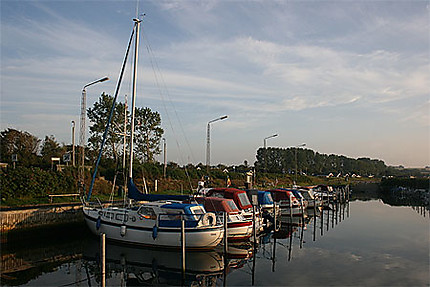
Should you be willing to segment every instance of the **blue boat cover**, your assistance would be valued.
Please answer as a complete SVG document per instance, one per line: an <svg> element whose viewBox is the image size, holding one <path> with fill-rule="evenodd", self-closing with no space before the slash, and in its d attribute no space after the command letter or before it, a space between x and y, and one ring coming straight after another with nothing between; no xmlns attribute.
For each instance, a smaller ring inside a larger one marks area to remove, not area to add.
<svg viewBox="0 0 430 287"><path fill-rule="evenodd" d="M152 201L167 200L178 200L178 201L191 199L189 195L175 195L153 194L144 194L140 192L136 186L131 178L130 178L128 182L128 198L136 200Z"/></svg>
<svg viewBox="0 0 430 287"><path fill-rule="evenodd" d="M174 203L170 203L160 206L162 208L175 209L179 209L184 210L184 213L187 214L193 214L193 213L190 209L190 207L197 206L202 206L204 205L196 204L192 204Z"/></svg>
<svg viewBox="0 0 430 287"><path fill-rule="evenodd" d="M260 205L267 204L273 204L273 201L271 197L271 193L267 191L260 191L259 189L258 194L258 201Z"/></svg>

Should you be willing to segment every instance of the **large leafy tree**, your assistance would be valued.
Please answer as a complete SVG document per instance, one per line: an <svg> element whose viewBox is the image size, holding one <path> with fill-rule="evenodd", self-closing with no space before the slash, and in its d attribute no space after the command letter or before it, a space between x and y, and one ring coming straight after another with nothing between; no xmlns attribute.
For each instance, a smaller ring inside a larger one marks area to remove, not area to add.
<svg viewBox="0 0 430 287"><path fill-rule="evenodd" d="M151 162L154 160L154 156L161 153L160 145L160 141L164 132L162 128L160 127L161 123L161 117L159 113L150 109L151 108L136 108L136 126L135 130L136 136L136 146L135 153L137 157L145 162Z"/></svg>
<svg viewBox="0 0 430 287"><path fill-rule="evenodd" d="M148 108L136 108L135 127L135 145L134 150L136 157L142 161L152 161L155 155L160 153L159 143L164 132L161 126L161 117L159 113ZM117 103L114 112L107 138L106 145L104 149L103 156L108 159L112 159L118 162L119 158L122 155L123 145L124 120L127 119L127 134L130 135L130 114L126 109L125 103ZM99 99L92 108L88 109L88 116L92 124L90 130L89 146L94 152L98 152L107 123L113 102L113 97L103 93Z"/></svg>
<svg viewBox="0 0 430 287"><path fill-rule="evenodd" d="M37 154L39 149L40 141L41 140L27 132L9 128L1 132L0 137L1 135L1 151L0 160L3 162L11 163L12 159L11 158L12 154L17 154L18 164L23 166L38 165L38 158Z"/></svg>
<svg viewBox="0 0 430 287"><path fill-rule="evenodd" d="M88 141L90 149L98 153L101 145L104 132L106 127L113 102L113 97L104 93L103 93L93 107L88 109L88 116L92 124L90 127L90 137ZM120 149L122 146L122 137L124 122L124 116L125 104L121 103L117 103L114 111L113 116L103 152L103 156L117 161L120 154Z"/></svg>

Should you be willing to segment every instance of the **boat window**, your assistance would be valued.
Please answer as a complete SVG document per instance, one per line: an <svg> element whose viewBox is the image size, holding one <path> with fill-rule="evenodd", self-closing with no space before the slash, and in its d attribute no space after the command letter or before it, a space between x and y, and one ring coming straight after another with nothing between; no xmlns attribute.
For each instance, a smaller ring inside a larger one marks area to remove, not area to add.
<svg viewBox="0 0 430 287"><path fill-rule="evenodd" d="M194 207L190 207L191 212L195 214L205 214L205 211L202 206L192 206Z"/></svg>
<svg viewBox="0 0 430 287"><path fill-rule="evenodd" d="M246 194L247 193L238 193L238 198L242 207L244 207L250 205L251 205L251 204Z"/></svg>
<svg viewBox="0 0 430 287"><path fill-rule="evenodd" d="M238 211L238 209L235 203L233 202L235 201L229 200L227 201L226 201L229 207L232 211Z"/></svg>
<svg viewBox="0 0 430 287"><path fill-rule="evenodd" d="M138 211L137 213L143 218L147 219L151 219L155 220L156 219L156 215L152 207L141 206Z"/></svg>

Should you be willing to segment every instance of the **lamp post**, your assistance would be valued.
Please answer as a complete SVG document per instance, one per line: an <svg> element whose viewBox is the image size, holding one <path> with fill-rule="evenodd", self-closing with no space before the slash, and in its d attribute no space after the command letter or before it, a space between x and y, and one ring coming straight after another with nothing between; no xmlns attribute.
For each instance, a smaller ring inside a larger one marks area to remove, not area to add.
<svg viewBox="0 0 430 287"><path fill-rule="evenodd" d="M74 168L75 164L75 121L72 120L71 122L72 126L72 165Z"/></svg>
<svg viewBox="0 0 430 287"><path fill-rule="evenodd" d="M297 184L297 171L298 167L297 158L297 149L300 147L304 147L307 145L304 143L295 147L295 166L296 164L295 169L295 184Z"/></svg>
<svg viewBox="0 0 430 287"><path fill-rule="evenodd" d="M264 170L266 173L267 169L267 156L266 143L267 139L273 138L278 136L278 134L274 134L270 136L269 136L265 138L264 137L263 143L264 141L264 164L265 162Z"/></svg>
<svg viewBox="0 0 430 287"><path fill-rule="evenodd" d="M223 120L229 117L226 115L212 120L207 123L207 141L206 156L206 160L207 172L209 172L210 164L210 124L215 122L218 121Z"/></svg>
<svg viewBox="0 0 430 287"><path fill-rule="evenodd" d="M80 186L84 187L84 172L85 150L85 140L86 122L85 124L86 118L86 88L92 85L109 80L109 77L105 77L89 83L84 86L82 90L81 106L80 125L80 137L79 141L80 147L80 154L81 162L79 176L79 180Z"/></svg>

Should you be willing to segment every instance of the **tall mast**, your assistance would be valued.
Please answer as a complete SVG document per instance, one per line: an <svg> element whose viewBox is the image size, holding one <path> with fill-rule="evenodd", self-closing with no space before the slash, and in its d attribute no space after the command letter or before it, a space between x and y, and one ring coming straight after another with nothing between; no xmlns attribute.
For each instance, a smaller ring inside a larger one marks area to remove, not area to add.
<svg viewBox="0 0 430 287"><path fill-rule="evenodd" d="M135 18L135 19L132 20L135 22L135 53L134 57L133 78L132 103L131 125L130 146L130 157L129 176L130 180L132 177L133 163L133 159L134 137L135 115L136 90L137 80L137 74L138 52L139 42L140 26L141 20Z"/></svg>

